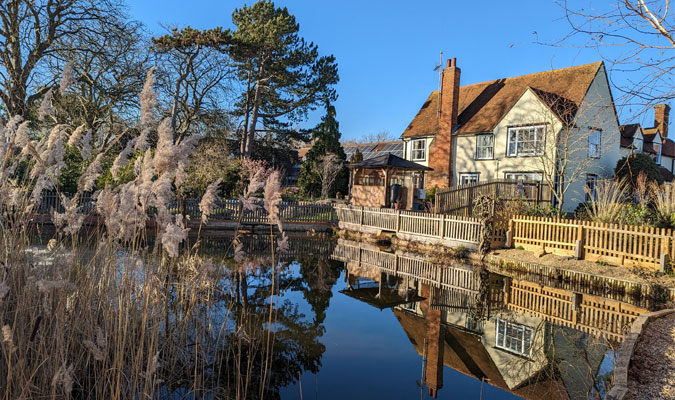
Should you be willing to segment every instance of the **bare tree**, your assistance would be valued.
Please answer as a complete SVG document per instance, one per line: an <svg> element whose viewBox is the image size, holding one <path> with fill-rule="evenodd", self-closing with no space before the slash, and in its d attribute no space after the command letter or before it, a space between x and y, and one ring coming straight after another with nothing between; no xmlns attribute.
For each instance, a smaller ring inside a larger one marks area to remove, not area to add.
<svg viewBox="0 0 675 400"><path fill-rule="evenodd" d="M220 119L227 113L223 108L230 88L231 64L226 52L219 48L227 40L219 28L202 31L188 27L181 30L174 28L166 35L158 38L153 38L153 47L157 53L159 68L158 74L161 88L166 95L167 113L177 137L181 138L198 130L203 132L207 126Z"/></svg>
<svg viewBox="0 0 675 400"><path fill-rule="evenodd" d="M57 49L47 62L50 76L59 76L66 63L72 68L73 82L69 89L61 92L58 101L58 111L63 122L69 124L73 130L81 125L93 131L94 144L104 147L135 125L138 112L138 94L141 90L148 68L148 48L142 25L138 22L118 20L114 25L108 22L92 21L90 27L98 26L98 29L85 29L58 41L68 41L70 45L58 43ZM99 34L105 31L104 35Z"/></svg>
<svg viewBox="0 0 675 400"><path fill-rule="evenodd" d="M358 144L367 143L373 143L390 142L400 140L400 138L395 135L390 133L389 131L384 130L375 133L371 133L356 139L351 139L341 142L346 145Z"/></svg>
<svg viewBox="0 0 675 400"><path fill-rule="evenodd" d="M563 209L569 189L581 181L585 182L586 176L589 172L598 173L604 172L598 165L601 155L616 142L617 132L608 132L603 135L601 130L589 127L589 124L601 126L604 122L601 113L605 108L598 104L585 104L581 112L578 105L571 101L555 94L537 90L533 90L541 101L539 109L533 111L540 121L545 123L538 129L543 129L545 133L545 140L541 143L534 142L534 147L533 151L538 169L542 171L542 182L547 186L559 209Z"/></svg>
<svg viewBox="0 0 675 400"><path fill-rule="evenodd" d="M322 184L321 191L321 195L322 199L326 199L336 180L343 168L343 161L334 153L327 153L321 157L321 166L319 170Z"/></svg>
<svg viewBox="0 0 675 400"><path fill-rule="evenodd" d="M560 40L549 44L557 46L573 46L595 49L606 63L610 77L614 86L623 93L621 103L628 106L637 105L642 112L653 105L675 97L675 86L672 79L672 72L675 67L675 17L671 11L670 0L621 0L581 6L575 6L567 0L560 0L559 4L564 10L566 19L571 27L571 32ZM618 79L623 74L630 74L630 79Z"/></svg>
<svg viewBox="0 0 675 400"><path fill-rule="evenodd" d="M25 116L27 107L33 104L49 90L50 81L36 73L45 66L43 62L65 47L75 50L79 50L67 39L79 33L87 32L93 35L104 34L106 30L100 30L102 25L93 24L97 21L105 24L118 21L124 6L117 0L7 0L0 2L0 82L0 97L6 108L8 114Z"/></svg>

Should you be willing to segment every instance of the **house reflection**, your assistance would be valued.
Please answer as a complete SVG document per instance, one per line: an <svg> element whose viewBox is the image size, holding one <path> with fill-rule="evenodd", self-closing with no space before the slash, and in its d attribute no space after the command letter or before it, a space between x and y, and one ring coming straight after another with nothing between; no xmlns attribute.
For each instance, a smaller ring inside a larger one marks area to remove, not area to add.
<svg viewBox="0 0 675 400"><path fill-rule="evenodd" d="M345 263L348 286L344 293L382 308L390 308L417 352L425 361L423 382L434 399L443 387L443 370L445 366L526 399L572 399L603 395L611 384L601 368L606 357L610 357L635 318L645 312L646 308L590 293L582 293L473 269L463 265L449 266L434 265L417 256L400 253L388 253L358 242L339 241L332 256Z"/></svg>

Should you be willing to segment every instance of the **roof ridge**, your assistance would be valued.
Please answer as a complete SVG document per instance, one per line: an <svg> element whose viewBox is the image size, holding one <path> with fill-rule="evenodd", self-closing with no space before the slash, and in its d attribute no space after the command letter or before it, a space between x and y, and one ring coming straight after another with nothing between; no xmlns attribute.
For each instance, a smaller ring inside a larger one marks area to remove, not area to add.
<svg viewBox="0 0 675 400"><path fill-rule="evenodd" d="M604 64L604 61L598 61L574 66L560 68L556 69L546 70L508 77L504 77L491 80L487 81L478 82L467 85L461 87L485 84L490 84L499 81L529 77L536 75L548 73L552 73L566 70L579 69L587 67L596 64L598 69ZM437 90L433 92L438 92Z"/></svg>

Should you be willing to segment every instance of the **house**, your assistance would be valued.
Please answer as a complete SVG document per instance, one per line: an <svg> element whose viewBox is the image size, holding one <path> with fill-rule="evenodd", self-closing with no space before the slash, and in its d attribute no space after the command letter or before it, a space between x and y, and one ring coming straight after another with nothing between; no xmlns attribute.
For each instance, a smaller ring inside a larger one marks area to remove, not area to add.
<svg viewBox="0 0 675 400"><path fill-rule="evenodd" d="M604 63L600 62L461 86L461 71L455 59L451 59L442 73L441 90L431 93L402 135L405 159L433 168L423 185L428 189L433 187L446 188L461 184L497 179L533 180L547 183L552 187L565 188L564 211L572 211L581 202L586 200L585 186L587 181L611 176L619 156L619 125Z"/></svg>
<svg viewBox="0 0 675 400"><path fill-rule="evenodd" d="M620 125L620 149L622 158L632 153L643 152L650 154L659 167L665 182L672 182L675 165L675 142L668 137L668 131L670 106L665 104L658 104L654 106L654 126L650 128L643 128L639 123Z"/></svg>

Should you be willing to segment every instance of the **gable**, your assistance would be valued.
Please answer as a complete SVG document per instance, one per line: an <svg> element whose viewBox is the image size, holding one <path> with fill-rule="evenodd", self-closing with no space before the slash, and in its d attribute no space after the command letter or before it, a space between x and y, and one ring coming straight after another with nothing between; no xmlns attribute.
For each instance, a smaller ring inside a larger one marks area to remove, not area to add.
<svg viewBox="0 0 675 400"><path fill-rule="evenodd" d="M602 61L591 64L549 71L479 83L460 87L458 127L455 132L459 134L464 133L476 133L492 131L497 124L518 100L528 87L550 95L554 98L563 100L579 107L599 70L603 65ZM439 132L438 110L438 91L434 91L429 96L402 135L404 137L413 137L434 134Z"/></svg>

